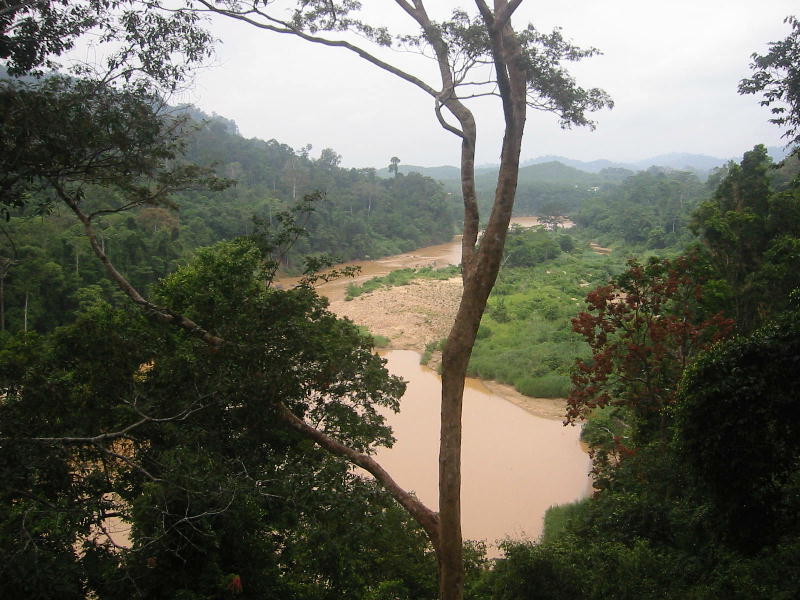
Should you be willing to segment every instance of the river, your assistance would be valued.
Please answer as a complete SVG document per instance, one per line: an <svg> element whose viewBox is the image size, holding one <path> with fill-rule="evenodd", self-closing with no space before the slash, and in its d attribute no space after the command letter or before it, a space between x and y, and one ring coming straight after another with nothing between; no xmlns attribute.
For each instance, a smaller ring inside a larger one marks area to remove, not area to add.
<svg viewBox="0 0 800 600"><path fill-rule="evenodd" d="M589 459L579 442L579 427L563 427L561 420L537 417L489 391L480 380L468 379L464 397L462 457L462 528L465 539L481 539L487 541L490 556L498 556L495 541L510 537L535 539L541 534L544 513L551 505L571 502L588 494L590 490ZM381 450L376 458L404 489L412 489L427 506L436 509L438 502L438 458L440 378L436 372L419 364L419 354L413 351L393 350L384 353L389 371L407 380L408 388L401 402L401 411L388 417L398 442L391 448Z"/></svg>
<svg viewBox="0 0 800 600"><path fill-rule="evenodd" d="M382 276L401 268L441 267L459 264L461 256L460 236L456 236L453 241L417 249L410 252L374 260L353 261L336 266L338 267L353 266L360 270L354 278L339 278L317 286L318 292L332 301L343 300L347 286L352 283L361 283L372 278ZM535 217L513 217L511 223L526 227L538 225L540 221ZM296 284L299 278L282 277L276 283L286 287L291 287ZM572 225L569 221L565 225Z"/></svg>
<svg viewBox="0 0 800 600"><path fill-rule="evenodd" d="M462 525L465 538L486 540L490 557L499 556L495 541L510 537L535 539L541 534L544 512L552 505L570 502L587 495L592 487L587 473L591 462L579 442L579 428L562 426L560 408L554 412L551 404L544 410L525 410L491 391L480 380L470 379L467 383L464 400L463 428ZM434 371L419 364L420 354L407 350L382 351L390 371L409 382L399 413L386 415L397 439L395 447L378 452L378 460L404 488L414 491L425 504L435 509L438 503L438 457L440 378ZM361 269L356 281L362 281L401 268L457 264L460 260L460 240L456 238L452 242L418 249L408 253L376 260L351 263ZM353 279L341 279L322 285L317 290L333 302L333 307L356 304L342 302L346 287ZM522 226L537 225L535 217L522 217L512 221Z"/></svg>
<svg viewBox="0 0 800 600"><path fill-rule="evenodd" d="M570 502L587 495L592 488L588 473L591 462L579 443L579 428L562 426L560 407L553 407L554 401L544 401L535 406L514 398L513 393L494 394L481 380L467 379L464 396L462 458L462 531L466 539L485 540L490 558L501 555L495 542L507 538L535 539L541 534L544 512L552 505ZM409 382L398 413L385 414L397 440L392 448L379 450L376 458L401 486L414 492L429 508L438 509L438 459L440 379L436 372L420 364L420 354L407 350L388 350L380 353L387 359L387 369ZM404 267L443 266L460 263L460 240L377 260L348 263L361 268L358 280L365 280ZM339 279L317 287L320 294L340 302L351 279ZM116 543L128 546L128 525L113 518L106 524ZM524 227L538 224L532 216L512 220ZM276 283L290 287L296 280L284 278Z"/></svg>

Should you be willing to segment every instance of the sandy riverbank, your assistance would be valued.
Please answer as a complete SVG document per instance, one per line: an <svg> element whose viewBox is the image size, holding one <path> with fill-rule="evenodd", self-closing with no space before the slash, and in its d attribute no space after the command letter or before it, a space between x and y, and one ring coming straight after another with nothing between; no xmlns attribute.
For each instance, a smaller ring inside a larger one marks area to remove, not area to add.
<svg viewBox="0 0 800 600"><path fill-rule="evenodd" d="M388 338L392 349L413 350L422 354L427 343L446 337L457 312L462 286L460 277L447 280L414 280L408 285L379 290L359 296L352 301L336 300L330 303L331 310L339 316L348 318L358 324L366 327L374 334ZM556 420L562 420L566 411L564 399L532 398L519 393L511 386L492 381L481 381L483 385L490 391L536 416ZM431 366L439 363L435 356Z"/></svg>
<svg viewBox="0 0 800 600"><path fill-rule="evenodd" d="M348 317L357 324L365 326L374 334L389 338L392 349L414 350L421 353L427 344L445 337L448 333L456 314L462 286L460 278L456 277L448 280L437 280L417 279L406 285L377 290L357 297L351 301L339 300L331 302L331 310L341 317Z"/></svg>

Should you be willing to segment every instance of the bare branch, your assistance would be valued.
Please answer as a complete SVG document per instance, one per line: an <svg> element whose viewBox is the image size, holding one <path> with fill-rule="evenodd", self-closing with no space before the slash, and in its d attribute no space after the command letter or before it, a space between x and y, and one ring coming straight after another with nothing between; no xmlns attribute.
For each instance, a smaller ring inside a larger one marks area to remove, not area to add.
<svg viewBox="0 0 800 600"><path fill-rule="evenodd" d="M244 13L217 7L207 0L197 0L203 5L207 7L209 11L220 14L241 21L258 28L268 30L276 33L294 35L306 41L326 46L344 48L356 54L363 59L380 68L412 84L432 96L436 96L437 91L420 79L380 59L362 48L344 40L334 40L309 34L292 26L288 23L274 18L260 11L251 10ZM276 24L265 23L248 16L248 14L256 14Z"/></svg>
<svg viewBox="0 0 800 600"><path fill-rule="evenodd" d="M127 211L142 205L144 203L140 201L134 201L123 205L117 208L111 209L103 209L95 211L87 215L87 217L91 222L96 217L111 214L115 214Z"/></svg>
<svg viewBox="0 0 800 600"><path fill-rule="evenodd" d="M371 457L353 450L322 432L312 427L291 412L282 402L277 405L279 417L291 427L306 437L311 439L334 455L339 456L364 469L374 476L385 488L415 519L424 528L435 548L439 545L439 516L423 504L412 494L401 488L381 465Z"/></svg>
<svg viewBox="0 0 800 600"><path fill-rule="evenodd" d="M501 97L500 91L494 90L487 92L470 94L468 95L459 95L458 98L460 100L483 97L487 97L491 96L496 97Z"/></svg>
<svg viewBox="0 0 800 600"><path fill-rule="evenodd" d="M61 199L72 209L83 225L93 251L102 262L107 272L125 294L135 303L143 308L149 313L154 315L161 321L174 324L214 347L219 347L224 344L224 340L208 332L186 316L172 312L168 308L158 306L150 302L141 295L114 266L99 244L89 218L80 208L76 200L66 192L60 182L53 180L51 184Z"/></svg>
<svg viewBox="0 0 800 600"><path fill-rule="evenodd" d="M127 464L132 468L140 472L152 481L156 482L163 481L162 479L155 476L145 469L141 464L122 454L116 452L100 444L95 444L97 448L103 452L120 460Z"/></svg>

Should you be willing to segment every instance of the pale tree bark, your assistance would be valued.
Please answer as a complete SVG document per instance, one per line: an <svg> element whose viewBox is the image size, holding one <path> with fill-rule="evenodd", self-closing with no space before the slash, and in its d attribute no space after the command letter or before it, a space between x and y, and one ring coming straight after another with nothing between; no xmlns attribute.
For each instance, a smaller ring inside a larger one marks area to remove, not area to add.
<svg viewBox="0 0 800 600"><path fill-rule="evenodd" d="M474 182L474 165L475 131L471 116L461 122L465 137L462 143L461 175L465 209L464 237L462 242L463 290L458 312L443 351L442 364L442 389L439 487L441 548L439 553L440 575L440 598L448 600L460 600L463 596L463 567L460 502L462 426L461 422L464 382L471 353L486 304L500 267L507 229L510 221L517 184L521 146L526 114L526 74L516 67L520 51L510 24L499 22L485 4L478 1L480 10L491 36L495 66L504 107L505 128L498 179L493 206L486 229L478 246L478 213ZM509 7L507 1L495 0L495 13L499 15Z"/></svg>
<svg viewBox="0 0 800 600"><path fill-rule="evenodd" d="M487 300L498 275L516 191L522 140L528 106L561 114L562 125L591 125L582 112L612 105L602 89L579 94L559 94L559 87L575 88L574 81L561 70L559 62L593 55L596 50L580 51L555 34L548 38L528 29L524 47L509 20L523 0L494 0L491 8L485 0L474 0L488 41L482 55L469 57L458 67L450 43L458 44L427 13L424 0L392 0L418 25L438 67L439 83L435 86L346 40L323 37L326 31L339 31L340 20L353 8L350 4L337 5L336 0L305 0L297 5L300 12L309 9L332 20L327 28L304 28L300 20L280 18L271 13L273 4L253 0L219 3L214 0L193 0L195 10L220 14L270 32L295 36L308 42L348 50L369 63L420 89L433 99L438 124L461 140L461 184L464 207L462 250L463 290L458 312L443 351L439 469L439 514L435 513L399 486L373 458L350 448L296 416L280 402L276 413L288 426L334 454L368 470L425 530L437 554L439 569L439 595L442 600L462 600L464 584L463 545L461 530L461 481L462 403L467 367ZM501 101L505 124L498 178L493 203L484 234L479 236L480 219L475 183L476 122L464 99L484 95L497 96ZM57 190L83 223L93 250L117 284L134 302L161 320L183 328L212 346L236 342L223 340L186 317L150 303L113 267L94 233L90 219L64 190ZM471 67L488 65L492 65L492 77L486 92L459 96L459 86L475 84L464 79ZM546 60L530 49L535 43L556 48ZM544 72L545 83L540 88L532 78L533 72ZM464 40L467 49L475 40Z"/></svg>
<svg viewBox="0 0 800 600"><path fill-rule="evenodd" d="M202 10L212 11L274 33L291 35L313 43L349 50L373 65L415 86L433 98L435 114L442 128L461 138L461 184L464 207L462 247L463 291L457 315L443 350L439 471L439 512L437 533L431 536L438 556L440 593L441 600L462 600L464 577L461 526L461 484L462 402L466 372L480 322L501 264L506 235L512 212L517 184L521 146L528 105L562 114L562 124L591 124L580 110L576 114L546 85L539 89L530 79L534 53L525 54L510 19L523 0L494 0L491 7L483 0L474 0L490 44L482 55L456 59L447 34L441 24L429 17L424 0L393 0L418 25L425 43L431 48L438 67L440 84L432 85L346 40L325 38L324 31L337 31L350 9L332 0L326 3L311 0L298 5L300 13L310 6L316 18L329 19L327 26L306 28L298 20L281 18L271 11L269 5L255 2L220 5L211 0L195 0ZM479 240L479 214L474 175L477 132L474 116L459 94L459 86L475 84L466 80L466 71L491 63L494 79L487 90L474 95L492 95L501 98L505 124L500 165L494 200L485 231ZM576 60L560 47L560 56L549 64L556 80L567 87L575 85L570 78L559 79L563 74L557 65L561 57ZM611 104L603 92L583 102L590 110ZM564 40L539 37L536 43L558 44ZM466 49L475 40L463 40ZM430 534L429 525L417 519ZM596 51L590 50L580 56L590 56ZM531 90L540 97L532 100ZM312 440L315 434L305 431Z"/></svg>
<svg viewBox="0 0 800 600"><path fill-rule="evenodd" d="M429 16L422 0L394 0L417 23L434 51L441 83L438 89L345 41L329 40L297 30L274 19L259 22L257 13L226 13L230 16L267 30L296 35L307 41L354 51L362 58L416 86L434 98L436 115L443 128L461 138L461 183L464 206L464 222L462 242L463 291L459 309L443 352L439 468L439 507L438 530L431 539L436 550L439 568L439 595L442 600L462 600L464 584L463 547L461 524L461 483L462 405L465 375L480 321L499 269L516 189L521 145L526 113L526 73L519 67L520 49L509 19L522 0L495 0L494 12L481 0L476 2L492 42L492 55L505 117L505 130L500 169L494 204L486 231L479 246L479 215L474 172L477 129L473 114L459 98L449 50L436 25ZM444 107L456 120L458 125L449 123L441 112ZM429 527L417 518L427 532Z"/></svg>

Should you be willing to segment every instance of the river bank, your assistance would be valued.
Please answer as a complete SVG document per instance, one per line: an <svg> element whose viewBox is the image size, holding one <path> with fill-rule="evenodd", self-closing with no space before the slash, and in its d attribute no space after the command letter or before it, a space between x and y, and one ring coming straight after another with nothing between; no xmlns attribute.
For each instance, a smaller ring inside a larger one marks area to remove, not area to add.
<svg viewBox="0 0 800 600"><path fill-rule="evenodd" d="M460 277L447 280L418 279L407 285L378 290L363 294L350 301L341 299L330 302L330 309L339 316L348 318L357 324L366 327L372 333L389 339L389 348L396 350L412 350L420 354L424 352L426 345L446 337L457 312L462 286ZM566 406L564 399L536 398L523 395L511 386L493 381L480 381L488 391L538 417L555 420L563 420ZM436 369L440 356L434 355L428 365Z"/></svg>
<svg viewBox="0 0 800 600"><path fill-rule="evenodd" d="M465 538L485 540L489 557L501 557L497 542L507 537L537 539L542 533L544 511L552 505L571 502L590 493L589 459L579 440L579 428L562 426L566 407L564 399L533 398L520 394L512 386L468 377L464 388L462 522ZM380 352L387 360L387 369L409 382L398 413L386 414L398 442L391 448L379 448L376 458L404 488L414 491L427 506L436 510L438 499L437 463L438 459L440 378L435 371L418 363L426 345L446 337L456 315L462 291L460 276L446 280L418 279L408 284L366 292L349 301L344 299L346 286L354 280L341 280L318 287L318 291L329 299L331 311L389 340L389 347ZM355 283L402 268L443 267L460 261L460 241L455 240L449 244L419 249L409 253L358 264L362 271ZM527 219L521 225L535 225L535 219ZM429 365L435 367L439 360L435 355Z"/></svg>
<svg viewBox="0 0 800 600"><path fill-rule="evenodd" d="M579 441L579 428L563 426L560 420L535 416L488 389L483 381L470 378L466 381L463 406L462 481L462 526L465 539L486 540L488 554L492 559L502 556L496 541L508 538L538 539L542 532L544 512L552 505L571 502L588 494L590 490L589 459ZM387 369L409 382L398 413L384 412L397 440L392 448L378 448L375 458L404 489L411 490L431 509L438 510L439 399L441 391L440 377L432 370L419 364L419 353L403 350L390 350L380 352L387 360Z"/></svg>

